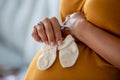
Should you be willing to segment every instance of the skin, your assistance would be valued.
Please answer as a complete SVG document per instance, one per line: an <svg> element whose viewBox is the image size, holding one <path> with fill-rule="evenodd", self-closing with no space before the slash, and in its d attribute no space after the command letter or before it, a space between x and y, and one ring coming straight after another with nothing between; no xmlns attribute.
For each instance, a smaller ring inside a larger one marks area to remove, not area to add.
<svg viewBox="0 0 120 80"><path fill-rule="evenodd" d="M56 18L57 17L54 17L50 18L46 18L41 21L36 25L34 27L32 34L33 37L36 41L43 42L45 43L54 46L52 45L59 44L59 46L62 42L62 36L59 22L58 21Z"/></svg>
<svg viewBox="0 0 120 80"><path fill-rule="evenodd" d="M86 19L83 15L83 14L79 12L76 12L72 14L68 16L67 15L65 22L62 24L68 28L70 33L68 33L72 35L80 41L87 45L90 48L103 58L116 67L120 69L120 38L110 34L99 28L92 24L88 21ZM45 42L47 44L53 45L58 44L59 46L62 42L62 36L60 28L60 24L59 23L55 17L49 19L48 18L43 20L43 21L40 22L40 25L38 24L35 26L32 34L33 38L37 41Z"/></svg>

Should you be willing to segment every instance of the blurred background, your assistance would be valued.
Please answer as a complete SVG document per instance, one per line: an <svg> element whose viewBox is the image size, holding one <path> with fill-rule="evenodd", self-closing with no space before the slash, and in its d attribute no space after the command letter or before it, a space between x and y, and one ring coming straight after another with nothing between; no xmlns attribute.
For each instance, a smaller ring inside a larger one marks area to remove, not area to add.
<svg viewBox="0 0 120 80"><path fill-rule="evenodd" d="M29 65L32 59L36 53L40 48L41 47L41 43L35 42L31 36L33 25L34 25L39 21L46 17L51 17L56 16L60 21L59 12L59 5L60 1L58 0L0 0L0 80L24 80L24 76Z"/></svg>

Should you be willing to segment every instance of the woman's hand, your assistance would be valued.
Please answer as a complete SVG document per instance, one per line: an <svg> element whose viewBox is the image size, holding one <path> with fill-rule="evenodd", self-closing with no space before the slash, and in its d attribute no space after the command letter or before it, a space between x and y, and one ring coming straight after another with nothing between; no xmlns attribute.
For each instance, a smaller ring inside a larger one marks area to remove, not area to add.
<svg viewBox="0 0 120 80"><path fill-rule="evenodd" d="M59 22L58 21L55 17L51 17L53 18L46 18L41 21L36 25L35 25L33 30L32 35L35 40L39 42L43 42L49 45L53 45L51 46L58 44L59 46L62 42L62 36Z"/></svg>
<svg viewBox="0 0 120 80"><path fill-rule="evenodd" d="M90 22L86 20L84 16L79 12L75 13L74 13L67 17L65 23L64 21L64 25L69 27L70 33L72 34L78 39L85 44L99 55L107 61L116 67L120 69L120 38L109 33L90 23Z"/></svg>
<svg viewBox="0 0 120 80"><path fill-rule="evenodd" d="M53 18L46 18L41 21L36 25L35 25L33 30L32 35L35 40L39 42L43 42L50 45L57 45L55 44L61 45L62 41L63 38L62 39L62 35L60 25L58 21L55 17L51 17ZM63 23L63 27L64 26L68 27L67 31L69 28L70 34L71 34L75 37L77 38L77 34L78 36L81 30L82 32L82 27L86 26L88 23L88 22L85 18L82 13L78 12L72 14L68 16L67 15L65 22ZM64 38L64 33L66 36L67 30L66 32L63 28L63 36Z"/></svg>
<svg viewBox="0 0 120 80"><path fill-rule="evenodd" d="M93 26L90 22L89 23L81 12L76 12L72 14L67 16L65 21L64 21L63 25L69 29L69 33L73 35L74 37L78 39L78 38L82 32L83 32L85 28L89 26Z"/></svg>

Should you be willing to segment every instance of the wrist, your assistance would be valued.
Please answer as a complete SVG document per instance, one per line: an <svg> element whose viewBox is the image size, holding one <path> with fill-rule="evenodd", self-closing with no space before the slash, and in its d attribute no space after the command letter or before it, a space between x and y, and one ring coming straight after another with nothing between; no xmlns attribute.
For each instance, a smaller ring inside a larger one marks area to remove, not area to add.
<svg viewBox="0 0 120 80"><path fill-rule="evenodd" d="M82 26L81 24L79 25L78 26L78 27L75 32L75 36L81 41L84 42L84 38L85 40L87 36L88 38L88 34L89 35L92 28L94 28L94 26L90 23L86 21L87 22L82 23Z"/></svg>

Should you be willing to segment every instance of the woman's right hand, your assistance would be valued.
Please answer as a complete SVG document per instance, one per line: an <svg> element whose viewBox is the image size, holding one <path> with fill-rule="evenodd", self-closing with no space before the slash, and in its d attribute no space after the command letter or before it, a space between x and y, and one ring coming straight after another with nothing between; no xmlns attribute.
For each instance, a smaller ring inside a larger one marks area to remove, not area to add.
<svg viewBox="0 0 120 80"><path fill-rule="evenodd" d="M33 37L36 41L45 43L46 44L54 46L55 45L61 45L62 41L62 36L59 22L58 21L56 18L57 17L53 17L51 18L46 18L41 21L36 25L34 27L32 34Z"/></svg>

